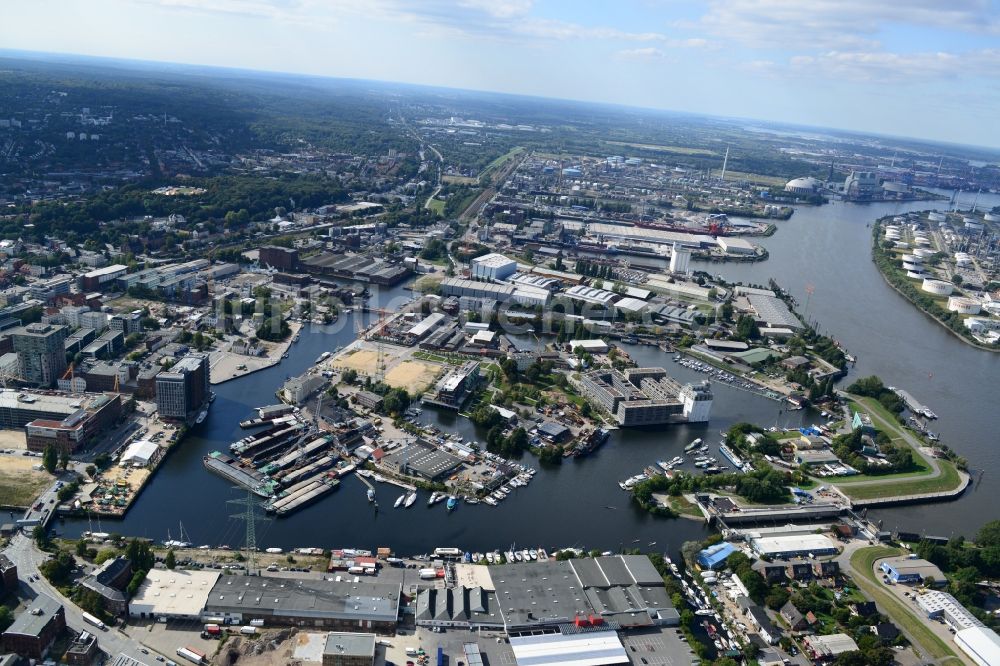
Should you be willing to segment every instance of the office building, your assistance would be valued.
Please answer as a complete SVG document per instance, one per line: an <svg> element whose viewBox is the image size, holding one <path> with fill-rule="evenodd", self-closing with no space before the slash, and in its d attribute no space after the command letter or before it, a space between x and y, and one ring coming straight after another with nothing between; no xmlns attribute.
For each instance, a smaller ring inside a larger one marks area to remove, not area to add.
<svg viewBox="0 0 1000 666"><path fill-rule="evenodd" d="M133 312L129 313L122 313L113 315L108 322L108 327L112 330L121 332L125 335L141 332L141 312Z"/></svg>
<svg viewBox="0 0 1000 666"><path fill-rule="evenodd" d="M192 422L209 398L209 370L208 356L204 354L192 354L182 358L168 370L162 371L156 375L156 403L161 418L174 421Z"/></svg>
<svg viewBox="0 0 1000 666"><path fill-rule="evenodd" d="M0 393L0 428L25 428L27 450L42 453L51 443L61 450L71 453L85 446L95 438L116 424L123 413L121 394L64 394L56 392L32 393L21 391L6 390Z"/></svg>
<svg viewBox="0 0 1000 666"><path fill-rule="evenodd" d="M9 332L14 350L18 355L19 363L19 376L23 381L44 387L53 386L64 373L67 367L65 344L68 330L66 326L36 323L13 329Z"/></svg>

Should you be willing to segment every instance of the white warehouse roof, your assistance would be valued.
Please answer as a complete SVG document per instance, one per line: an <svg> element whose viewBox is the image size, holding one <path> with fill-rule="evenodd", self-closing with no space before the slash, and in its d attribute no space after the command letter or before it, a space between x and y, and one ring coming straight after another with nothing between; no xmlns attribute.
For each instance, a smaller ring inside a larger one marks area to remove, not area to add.
<svg viewBox="0 0 1000 666"><path fill-rule="evenodd" d="M957 632L955 636L956 644L978 664L982 666L995 666L1000 665L1000 636L994 631L986 627L971 627Z"/></svg>
<svg viewBox="0 0 1000 666"><path fill-rule="evenodd" d="M510 644L514 654L517 666L598 666L630 663L623 645L615 632L611 630L568 635L554 634L510 637Z"/></svg>
<svg viewBox="0 0 1000 666"><path fill-rule="evenodd" d="M150 570L136 594L129 603L129 614L134 617L144 613L149 617L159 616L170 617L198 617L206 606L211 591L221 574L216 571L163 570L154 568Z"/></svg>
<svg viewBox="0 0 1000 666"><path fill-rule="evenodd" d="M502 267L517 263L514 261L499 253L492 253L473 258L470 263L493 267Z"/></svg>
<svg viewBox="0 0 1000 666"><path fill-rule="evenodd" d="M807 534L803 535L796 535L756 538L752 539L752 546L759 554L799 553L812 552L821 553L835 551L837 546L827 537L819 534Z"/></svg>

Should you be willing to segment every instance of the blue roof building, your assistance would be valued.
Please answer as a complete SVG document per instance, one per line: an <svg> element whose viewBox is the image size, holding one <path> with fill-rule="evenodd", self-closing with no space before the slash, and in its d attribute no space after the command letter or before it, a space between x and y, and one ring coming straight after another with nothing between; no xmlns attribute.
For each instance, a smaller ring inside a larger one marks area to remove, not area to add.
<svg viewBox="0 0 1000 666"><path fill-rule="evenodd" d="M704 568L715 570L724 567L726 559L738 549L732 544L725 541L702 550L698 553L697 560L698 564Z"/></svg>

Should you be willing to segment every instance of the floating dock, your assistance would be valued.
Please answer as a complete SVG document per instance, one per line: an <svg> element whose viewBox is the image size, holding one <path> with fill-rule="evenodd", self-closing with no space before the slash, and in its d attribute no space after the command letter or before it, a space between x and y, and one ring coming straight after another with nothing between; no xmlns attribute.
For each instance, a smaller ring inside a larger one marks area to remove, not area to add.
<svg viewBox="0 0 1000 666"><path fill-rule="evenodd" d="M902 389L894 388L893 390L904 402L911 413L921 415L932 420L938 418L931 410L918 401L908 392Z"/></svg>

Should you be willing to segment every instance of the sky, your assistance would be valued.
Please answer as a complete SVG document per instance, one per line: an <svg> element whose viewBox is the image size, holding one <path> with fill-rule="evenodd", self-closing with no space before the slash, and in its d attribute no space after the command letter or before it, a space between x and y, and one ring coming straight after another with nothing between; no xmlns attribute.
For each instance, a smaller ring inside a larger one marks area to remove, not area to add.
<svg viewBox="0 0 1000 666"><path fill-rule="evenodd" d="M1000 0L532 0L30 0L4 0L0 26L0 48L124 58L391 81L591 101L847 129L1000 148Z"/></svg>

